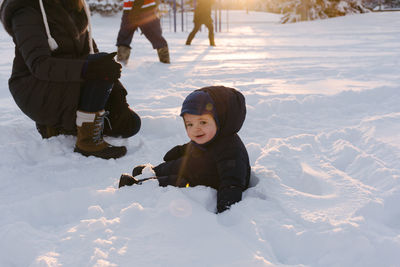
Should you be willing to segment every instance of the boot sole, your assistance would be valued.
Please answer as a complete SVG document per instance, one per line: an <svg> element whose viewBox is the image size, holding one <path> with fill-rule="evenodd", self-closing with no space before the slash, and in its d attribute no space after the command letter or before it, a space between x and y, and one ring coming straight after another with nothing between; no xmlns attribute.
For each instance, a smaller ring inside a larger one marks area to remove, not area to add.
<svg viewBox="0 0 400 267"><path fill-rule="evenodd" d="M112 147L109 147L99 151L86 151L82 150L77 147L75 147L74 152L76 152L82 154L82 155L87 157L91 156L98 157L104 159L116 159L122 157L126 154L127 150L126 147L122 146L123 147L116 147L110 146Z"/></svg>

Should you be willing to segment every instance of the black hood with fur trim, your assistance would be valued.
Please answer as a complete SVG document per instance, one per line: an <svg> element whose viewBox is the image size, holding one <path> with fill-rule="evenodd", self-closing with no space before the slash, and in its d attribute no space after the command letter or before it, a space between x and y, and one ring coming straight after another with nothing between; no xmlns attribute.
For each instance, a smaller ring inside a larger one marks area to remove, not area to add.
<svg viewBox="0 0 400 267"><path fill-rule="evenodd" d="M241 128L244 122L246 115L246 111L245 98L240 92L233 88L222 86L210 86L208 87L204 87L195 91L205 91L210 95L214 102L218 119L218 127L217 138L223 137L237 133Z"/></svg>

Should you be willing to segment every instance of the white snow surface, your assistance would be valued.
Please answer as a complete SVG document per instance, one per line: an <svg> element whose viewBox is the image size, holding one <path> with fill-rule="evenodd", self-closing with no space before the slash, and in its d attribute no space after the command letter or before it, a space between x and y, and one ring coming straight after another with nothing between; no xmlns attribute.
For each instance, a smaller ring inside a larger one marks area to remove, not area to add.
<svg viewBox="0 0 400 267"><path fill-rule="evenodd" d="M7 87L14 53L14 44L3 29L0 33L0 197L0 266L178 266L400 266L400 12L370 13L317 21L280 25L279 16L266 13L231 11L229 29L216 34L216 47L208 47L207 29L198 33L190 47L184 45L188 32L163 31L170 48L172 65L159 63L156 52L142 34L136 33L130 62L123 70L121 79L128 91L127 100L142 118L142 130L130 139L106 138L110 143L128 146L127 156L116 160L105 160L73 153L75 138L71 136L59 136L42 141L33 122L18 109ZM216 190L202 186L191 188L159 187L156 181L148 181L139 186L117 188L120 174L144 163L156 165L162 162L163 155L174 146L188 141L179 112L182 101L192 90L211 85L223 85L237 88L246 96L247 118L239 134L248 150L252 168L251 187L243 193L243 200L222 214L216 214ZM92 20L94 36L101 51L113 52L121 16L103 17L95 15Z"/></svg>

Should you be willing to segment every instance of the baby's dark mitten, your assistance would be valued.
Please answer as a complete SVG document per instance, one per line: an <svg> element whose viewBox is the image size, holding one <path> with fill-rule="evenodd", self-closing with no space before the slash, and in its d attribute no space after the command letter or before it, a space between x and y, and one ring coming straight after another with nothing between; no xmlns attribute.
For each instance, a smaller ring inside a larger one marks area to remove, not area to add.
<svg viewBox="0 0 400 267"><path fill-rule="evenodd" d="M130 175L126 173L125 173L121 175L119 183L119 188L120 188L124 186L130 186L139 182L137 179Z"/></svg>
<svg viewBox="0 0 400 267"><path fill-rule="evenodd" d="M132 171L132 176L136 176L141 175L143 170L146 166L147 165L139 165L135 167L134 168Z"/></svg>
<svg viewBox="0 0 400 267"><path fill-rule="evenodd" d="M217 193L217 213L219 213L224 212L224 211L229 209L231 205L240 201L241 201L242 197L242 188L237 186L229 186L231 187L227 187L220 189Z"/></svg>

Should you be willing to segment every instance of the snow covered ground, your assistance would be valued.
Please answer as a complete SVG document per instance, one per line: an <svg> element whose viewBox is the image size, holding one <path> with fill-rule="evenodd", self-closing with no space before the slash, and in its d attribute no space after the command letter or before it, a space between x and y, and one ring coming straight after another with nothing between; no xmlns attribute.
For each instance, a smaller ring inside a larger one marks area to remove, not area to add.
<svg viewBox="0 0 400 267"><path fill-rule="evenodd" d="M122 80L129 92L128 101L142 117L142 128L139 134L129 139L106 138L110 143L127 145L129 154L118 160L87 158L73 152L75 137L61 136L42 141L33 122L21 113L11 98L7 83L11 68L14 48L10 38L4 30L0 31L0 229L0 266L172 266L176 267L203 266L400 266L400 12L371 13L303 23L280 25L279 16L263 13L231 12L229 29L216 34L216 47L208 47L207 29L198 34L190 47L184 45L188 33L164 31L170 47L172 65L165 65L158 62L156 53L143 35L135 35L132 59L123 72ZM238 88L246 96L248 115L240 134L249 152L252 168L251 188L246 191L242 201L223 214L215 215L216 190L204 187L189 188L159 187L154 180L139 186L116 189L120 174L141 163L159 164L167 149L188 141L178 112L185 96L195 89L210 85L223 85ZM104 18L95 15L93 19L94 35L101 51L113 52L120 16Z"/></svg>

